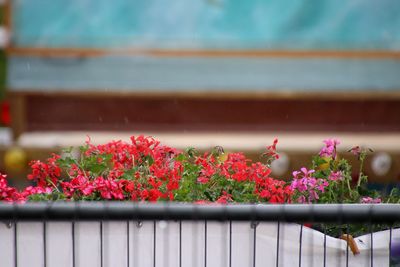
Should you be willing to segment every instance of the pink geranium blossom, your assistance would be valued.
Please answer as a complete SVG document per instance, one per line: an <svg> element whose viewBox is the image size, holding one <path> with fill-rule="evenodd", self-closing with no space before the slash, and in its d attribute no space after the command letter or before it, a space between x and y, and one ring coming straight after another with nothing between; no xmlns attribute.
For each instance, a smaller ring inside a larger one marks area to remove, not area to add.
<svg viewBox="0 0 400 267"><path fill-rule="evenodd" d="M340 141L336 139L327 139L322 142L326 145L320 150L319 155L322 157L332 157L334 160L336 157L336 148L340 143Z"/></svg>
<svg viewBox="0 0 400 267"><path fill-rule="evenodd" d="M291 190L296 193L297 191L297 196L295 201L299 203L311 203L314 201L319 199L319 193L324 193L325 189L329 184L326 180L318 178L313 177L315 170L309 170L303 166L299 171L293 171L293 180L290 186Z"/></svg>
<svg viewBox="0 0 400 267"><path fill-rule="evenodd" d="M331 181L339 181L343 180L343 174L339 171L335 171L337 172L331 172L328 178Z"/></svg>
<svg viewBox="0 0 400 267"><path fill-rule="evenodd" d="M361 203L368 204L378 204L382 202L381 198L377 197L378 198L366 197L362 197L361 202Z"/></svg>

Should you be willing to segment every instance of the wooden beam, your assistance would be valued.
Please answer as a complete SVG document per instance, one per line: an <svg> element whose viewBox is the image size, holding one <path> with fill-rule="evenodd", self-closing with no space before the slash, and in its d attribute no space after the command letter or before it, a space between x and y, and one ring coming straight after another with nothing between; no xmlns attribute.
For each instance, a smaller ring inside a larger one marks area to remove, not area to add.
<svg viewBox="0 0 400 267"><path fill-rule="evenodd" d="M118 90L98 91L94 90L82 91L67 91L55 90L50 92L34 90L14 91L9 90L9 96L16 96L22 95L29 96L40 96L63 97L96 98L112 97L113 98L142 98L146 99L159 98L182 98L205 99L255 99L262 100L260 99L297 100L339 100L343 101L364 100L379 100L396 101L400 99L400 87L399 90L387 91L369 91L365 90L353 91L347 91L339 92L334 90L314 91L263 91L241 90L235 91L201 90L179 91L170 90L168 91L158 91L155 89L124 91Z"/></svg>
<svg viewBox="0 0 400 267"><path fill-rule="evenodd" d="M159 57L193 57L230 58L234 57L253 58L338 58L349 59L353 58L364 59L400 59L400 51L376 50L214 50L210 49L204 50L198 50L182 49L178 50L164 49L112 49L90 48L58 48L36 47L11 47L6 50L9 55L20 56L56 57L95 57L109 55L145 55Z"/></svg>

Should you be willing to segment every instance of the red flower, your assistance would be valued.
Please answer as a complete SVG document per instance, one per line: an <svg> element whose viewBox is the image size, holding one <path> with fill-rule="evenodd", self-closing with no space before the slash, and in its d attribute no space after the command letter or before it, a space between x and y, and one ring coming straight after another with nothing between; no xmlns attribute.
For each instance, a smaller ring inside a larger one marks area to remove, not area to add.
<svg viewBox="0 0 400 267"><path fill-rule="evenodd" d="M266 151L267 150L263 155L269 158L274 159L279 159L279 155L276 152L276 146L278 142L278 140L279 139L275 138L272 145L266 147Z"/></svg>
<svg viewBox="0 0 400 267"><path fill-rule="evenodd" d="M0 103L1 117L0 116L1 124L7 126L11 125L10 107L9 103L4 101Z"/></svg>
<svg viewBox="0 0 400 267"><path fill-rule="evenodd" d="M201 176L197 178L197 181L201 184L205 184L209 182L209 178L202 176Z"/></svg>

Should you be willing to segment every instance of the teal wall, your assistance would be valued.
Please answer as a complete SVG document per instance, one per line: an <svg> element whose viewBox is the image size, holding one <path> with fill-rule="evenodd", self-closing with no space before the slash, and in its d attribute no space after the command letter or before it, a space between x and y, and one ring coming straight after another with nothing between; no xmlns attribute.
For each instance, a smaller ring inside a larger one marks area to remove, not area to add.
<svg viewBox="0 0 400 267"><path fill-rule="evenodd" d="M166 48L278 49L371 49L400 50L400 0L293 0L289 1L279 0L13 0L13 20L14 32L13 39L14 45L22 47L87 47L110 48L143 47Z"/></svg>
<svg viewBox="0 0 400 267"><path fill-rule="evenodd" d="M244 58L191 58L124 56L112 56L89 58L59 58L17 57L9 58L8 88L13 91L102 91L106 92L117 91L225 91L323 91L346 92L363 90L372 92L385 91L398 91L400 87L400 60L382 59L367 60L363 59L334 59Z"/></svg>

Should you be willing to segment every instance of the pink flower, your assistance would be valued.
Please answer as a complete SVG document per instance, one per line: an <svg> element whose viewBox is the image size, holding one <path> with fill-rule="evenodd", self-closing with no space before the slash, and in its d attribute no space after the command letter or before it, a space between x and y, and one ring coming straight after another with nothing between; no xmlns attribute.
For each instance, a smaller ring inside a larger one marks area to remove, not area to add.
<svg viewBox="0 0 400 267"><path fill-rule="evenodd" d="M305 204L303 203L308 203L304 195L301 196L297 199L298 203Z"/></svg>
<svg viewBox="0 0 400 267"><path fill-rule="evenodd" d="M297 191L297 195L301 195L296 199L298 203L311 203L315 200L319 199L318 193L321 192L321 193L325 192L325 188L330 184L326 180L313 177L315 170L309 170L303 166L300 171L293 171L293 179L291 183L290 188L293 192Z"/></svg>
<svg viewBox="0 0 400 267"><path fill-rule="evenodd" d="M307 181L308 186L313 187L315 187L317 183L317 180L316 179L312 177L311 179L310 177Z"/></svg>
<svg viewBox="0 0 400 267"><path fill-rule="evenodd" d="M227 201L232 201L231 194L229 194L225 191L224 190L222 196L219 197L216 202L222 204L226 204L229 202Z"/></svg>
<svg viewBox="0 0 400 267"><path fill-rule="evenodd" d="M209 180L209 178L202 176L201 176L197 178L197 181L202 184L204 184L208 182Z"/></svg>
<svg viewBox="0 0 400 267"><path fill-rule="evenodd" d="M378 204L382 202L381 198L377 197L379 198L363 197L362 196L361 203L368 204Z"/></svg>
<svg viewBox="0 0 400 267"><path fill-rule="evenodd" d="M318 192L313 191L315 190L310 190L309 193L308 203L312 203L312 201L320 199L319 198L319 197L317 193Z"/></svg>
<svg viewBox="0 0 400 267"><path fill-rule="evenodd" d="M319 191L324 192L325 192L325 188L330 185L329 184L327 181L326 181L322 179L319 179L319 183L317 187Z"/></svg>
<svg viewBox="0 0 400 267"><path fill-rule="evenodd" d="M331 181L338 181L343 180L343 176L341 172L339 171L335 171L337 172L331 172L328 178Z"/></svg>
<svg viewBox="0 0 400 267"><path fill-rule="evenodd" d="M325 143L325 147L324 147L320 150L319 155L322 157L332 157L334 160L336 157L336 146L340 144L340 141L336 139L327 139L323 141Z"/></svg>

